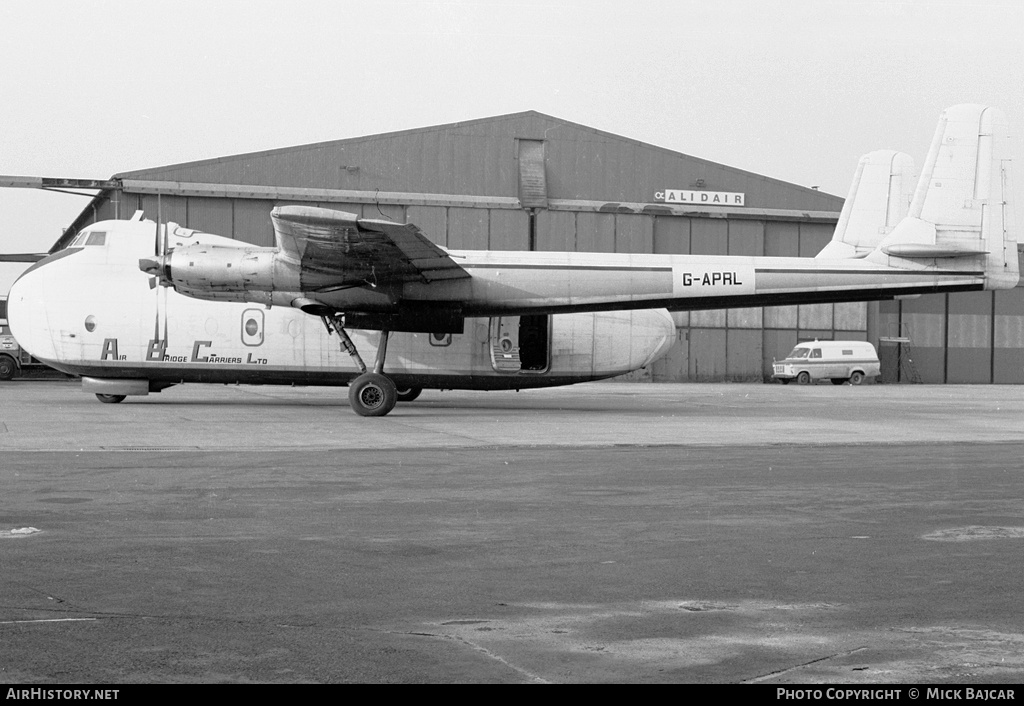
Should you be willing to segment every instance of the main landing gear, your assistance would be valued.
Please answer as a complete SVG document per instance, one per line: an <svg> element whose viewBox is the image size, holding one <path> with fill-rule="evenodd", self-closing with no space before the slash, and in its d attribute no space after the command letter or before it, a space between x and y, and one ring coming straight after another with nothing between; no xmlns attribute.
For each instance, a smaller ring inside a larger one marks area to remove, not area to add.
<svg viewBox="0 0 1024 706"><path fill-rule="evenodd" d="M338 335L341 347L354 359L362 374L349 385L349 401L354 412L361 416L385 416L393 409L399 397L399 393L394 383L383 373L389 335L389 330L381 331L381 338L372 372L368 372L366 366L353 343L344 329L343 321L338 314L320 316L329 333L334 333ZM408 397L408 390L403 390L402 397Z"/></svg>

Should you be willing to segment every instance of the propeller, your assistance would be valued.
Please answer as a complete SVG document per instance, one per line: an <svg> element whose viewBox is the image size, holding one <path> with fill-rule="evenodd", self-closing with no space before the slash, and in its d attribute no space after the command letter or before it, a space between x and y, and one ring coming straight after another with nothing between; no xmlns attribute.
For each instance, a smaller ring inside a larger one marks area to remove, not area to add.
<svg viewBox="0 0 1024 706"><path fill-rule="evenodd" d="M149 281L150 289L156 289L154 340L162 341L165 350L168 343L168 324L166 312L167 304L167 288L172 286L169 269L168 225L162 223L161 202L158 193L158 214L154 238L154 258L141 258L138 263L141 270L152 276ZM162 337L160 330L161 290L163 294L164 323Z"/></svg>
<svg viewBox="0 0 1024 706"><path fill-rule="evenodd" d="M172 286L169 267L168 226L162 223L161 202L158 193L158 215L154 240L154 258L140 258L139 263L139 269L152 276L149 282L151 290L158 285L165 287Z"/></svg>

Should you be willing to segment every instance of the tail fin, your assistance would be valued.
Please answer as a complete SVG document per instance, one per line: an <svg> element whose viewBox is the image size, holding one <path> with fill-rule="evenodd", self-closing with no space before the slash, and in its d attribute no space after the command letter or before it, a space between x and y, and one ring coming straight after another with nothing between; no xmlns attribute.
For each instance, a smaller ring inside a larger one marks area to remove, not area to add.
<svg viewBox="0 0 1024 706"><path fill-rule="evenodd" d="M984 271L987 289L1013 288L1019 280L1016 235L1011 221L1012 193L1010 182L1010 160L1006 118L1000 110L986 106L966 104L952 107L943 112L907 216L878 245L867 260L896 267L916 267L940 265L945 270Z"/></svg>
<svg viewBox="0 0 1024 706"><path fill-rule="evenodd" d="M821 258L862 258L875 249L885 236L907 215L917 178L913 159L907 154L890 150L879 150L865 155L860 159L853 181L831 241L816 257Z"/></svg>

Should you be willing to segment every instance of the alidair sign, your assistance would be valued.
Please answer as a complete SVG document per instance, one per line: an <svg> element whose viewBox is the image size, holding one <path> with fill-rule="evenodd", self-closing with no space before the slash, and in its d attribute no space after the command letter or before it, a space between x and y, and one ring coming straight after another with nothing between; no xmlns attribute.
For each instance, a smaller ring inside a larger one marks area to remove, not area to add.
<svg viewBox="0 0 1024 706"><path fill-rule="evenodd" d="M702 205L738 206L744 206L744 193L708 191L696 190L666 190L654 193L655 200L669 204Z"/></svg>

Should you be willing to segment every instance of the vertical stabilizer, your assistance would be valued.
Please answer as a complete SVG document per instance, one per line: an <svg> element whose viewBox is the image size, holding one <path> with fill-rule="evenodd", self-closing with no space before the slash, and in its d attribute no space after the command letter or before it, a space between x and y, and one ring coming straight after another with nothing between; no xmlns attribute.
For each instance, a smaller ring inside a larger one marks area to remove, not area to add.
<svg viewBox="0 0 1024 706"><path fill-rule="evenodd" d="M879 150L865 155L860 159L853 181L831 241L816 257L821 258L862 258L875 249L882 240L907 214L917 181L914 160L907 154L890 150Z"/></svg>
<svg viewBox="0 0 1024 706"><path fill-rule="evenodd" d="M997 109L980 105L966 104L952 107L943 112L910 207L909 213L869 256L869 260L897 267L940 266L947 270L984 271L987 290L1014 287L1019 279L1016 237L1011 220L1010 156L1007 124L1004 114Z"/></svg>

